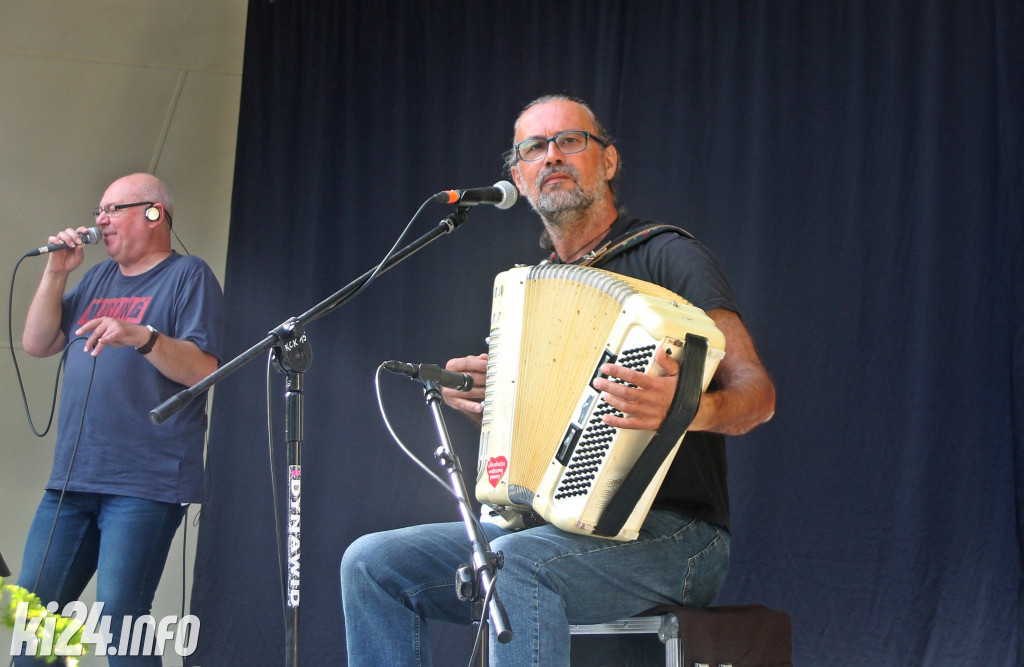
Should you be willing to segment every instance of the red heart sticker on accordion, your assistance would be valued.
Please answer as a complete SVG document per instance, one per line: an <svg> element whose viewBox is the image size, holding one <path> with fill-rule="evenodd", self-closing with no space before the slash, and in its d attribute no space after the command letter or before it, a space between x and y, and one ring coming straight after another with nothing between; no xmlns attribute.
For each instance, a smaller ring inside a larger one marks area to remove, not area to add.
<svg viewBox="0 0 1024 667"><path fill-rule="evenodd" d="M505 456L492 457L488 460L486 468L488 480L495 489L500 480L504 475L508 466L508 462Z"/></svg>

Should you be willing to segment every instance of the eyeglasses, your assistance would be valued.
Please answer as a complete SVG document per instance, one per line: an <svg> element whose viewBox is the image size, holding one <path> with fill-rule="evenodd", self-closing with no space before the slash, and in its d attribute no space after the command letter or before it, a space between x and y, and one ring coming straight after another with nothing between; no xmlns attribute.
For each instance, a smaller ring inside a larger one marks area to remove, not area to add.
<svg viewBox="0 0 1024 667"><path fill-rule="evenodd" d="M122 210L133 207L144 206L151 206L156 202L146 201L144 202L140 202L121 204L109 204L105 206L94 209L93 214L94 219L96 219L104 212L108 217L112 217Z"/></svg>
<svg viewBox="0 0 1024 667"><path fill-rule="evenodd" d="M530 138L515 144L515 150L519 159L525 161L536 161L546 156L549 143L553 141L561 152L565 154L574 154L584 151L588 145L588 139L592 139L604 147L609 146L608 142L592 134L588 131L576 130L568 130L548 138Z"/></svg>

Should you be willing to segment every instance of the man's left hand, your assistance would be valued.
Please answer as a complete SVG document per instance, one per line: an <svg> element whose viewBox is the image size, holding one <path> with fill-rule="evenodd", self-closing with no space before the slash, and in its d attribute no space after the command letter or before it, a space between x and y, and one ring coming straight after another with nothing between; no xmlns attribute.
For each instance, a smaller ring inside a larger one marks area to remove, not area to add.
<svg viewBox="0 0 1024 667"><path fill-rule="evenodd" d="M138 347L144 345L150 337L150 332L148 328L142 325L130 323L110 317L100 317L90 321L74 332L78 336L89 334L83 351L97 356L107 344L116 347L127 346Z"/></svg>

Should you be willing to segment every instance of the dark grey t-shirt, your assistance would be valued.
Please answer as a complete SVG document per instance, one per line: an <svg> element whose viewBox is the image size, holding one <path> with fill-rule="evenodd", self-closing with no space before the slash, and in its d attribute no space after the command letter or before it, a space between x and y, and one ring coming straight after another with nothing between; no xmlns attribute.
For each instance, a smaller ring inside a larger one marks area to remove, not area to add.
<svg viewBox="0 0 1024 667"><path fill-rule="evenodd" d="M161 374L145 357L130 347L107 347L95 358L83 351L84 338L71 343L65 364L54 464L47 489L61 490L67 482L67 490L130 496L165 502L202 502L204 489L203 452L207 421L205 397L199 397L160 426L149 419L149 411L184 388ZM90 320L105 315L133 323L152 325L165 335L193 342L202 350L220 358L223 305L222 291L212 271L200 258L174 254L139 276L124 276L116 263L109 259L87 270L78 285L63 297L61 326L69 342L75 338L74 331Z"/></svg>
<svg viewBox="0 0 1024 667"><path fill-rule="evenodd" d="M702 310L724 308L738 313L732 291L718 262L699 241L670 231L654 234L629 244L622 251L605 258L592 266L660 285L671 290ZM669 508L697 519L708 521L728 528L730 521L725 440L721 434L701 432L688 432L655 499L654 507ZM656 221L620 216L602 242L619 238L646 225L661 224Z"/></svg>

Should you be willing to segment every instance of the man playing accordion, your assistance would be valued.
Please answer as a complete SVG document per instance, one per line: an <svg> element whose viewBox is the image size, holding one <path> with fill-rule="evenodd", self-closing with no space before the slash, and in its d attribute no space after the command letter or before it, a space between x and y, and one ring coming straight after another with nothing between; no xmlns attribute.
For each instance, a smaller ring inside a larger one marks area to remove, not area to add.
<svg viewBox="0 0 1024 667"><path fill-rule="evenodd" d="M516 530L488 522L482 526L493 550L505 554L496 587L516 636L508 643L490 642L491 665L569 665L569 625L605 622L633 615L660 604L703 606L712 602L728 571L730 527L724 435L742 435L773 416L775 388L758 357L720 266L703 245L685 233L619 213L614 195L620 157L607 132L585 102L565 95L541 97L527 105L514 125L514 147L506 156L511 177L543 221L550 262L589 265L667 288L706 313L724 336L726 351L696 409L685 436L636 538L622 541L568 532L546 523ZM421 665L430 663L425 619L468 624L468 608L455 594L451 575L467 557L465 527L458 522L406 528L363 536L349 547L342 560L341 576L349 665ZM617 412L602 418L608 426L659 432L674 402L680 365L660 347L653 358L664 374L650 374L613 363L604 364L592 385ZM444 389L445 403L480 423L487 368L487 354L449 360L447 369L472 375L476 387L467 393Z"/></svg>

